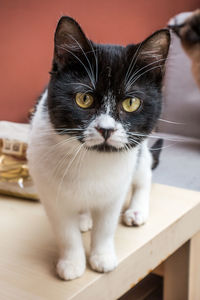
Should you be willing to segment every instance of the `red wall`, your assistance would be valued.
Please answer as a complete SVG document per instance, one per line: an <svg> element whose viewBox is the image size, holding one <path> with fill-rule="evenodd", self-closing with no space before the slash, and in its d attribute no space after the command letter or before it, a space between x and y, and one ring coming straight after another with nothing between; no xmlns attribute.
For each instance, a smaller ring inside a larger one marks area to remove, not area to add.
<svg viewBox="0 0 200 300"><path fill-rule="evenodd" d="M103 0L99 1L91 0L37 0L33 1L27 0L0 0L0 25L1 30L0 35L0 72L1 94L0 119L21 122L27 121L27 113L37 97L43 89L49 78L48 72L51 67L51 61L53 49L53 35L57 21L61 15L69 15L77 19L90 38L97 42L125 44L140 41L153 31L162 27L164 27L169 18L178 13L184 11L192 10L200 6L200 0Z"/></svg>

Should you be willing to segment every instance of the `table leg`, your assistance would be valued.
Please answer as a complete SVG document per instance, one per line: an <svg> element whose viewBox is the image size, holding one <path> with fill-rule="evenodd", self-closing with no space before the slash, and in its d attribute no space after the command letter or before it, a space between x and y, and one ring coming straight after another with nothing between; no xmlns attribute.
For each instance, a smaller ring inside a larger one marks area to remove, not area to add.
<svg viewBox="0 0 200 300"><path fill-rule="evenodd" d="M199 300L200 298L200 232L199 232L191 239L190 244L190 258L189 275L190 273L189 280L189 300Z"/></svg>
<svg viewBox="0 0 200 300"><path fill-rule="evenodd" d="M189 280L189 259L190 245L190 241L186 243L174 253L165 261L164 266L164 300L188 300Z"/></svg>
<svg viewBox="0 0 200 300"><path fill-rule="evenodd" d="M191 238L191 240L186 243L181 247L167 259L164 263L164 300L200 300L200 232Z"/></svg>

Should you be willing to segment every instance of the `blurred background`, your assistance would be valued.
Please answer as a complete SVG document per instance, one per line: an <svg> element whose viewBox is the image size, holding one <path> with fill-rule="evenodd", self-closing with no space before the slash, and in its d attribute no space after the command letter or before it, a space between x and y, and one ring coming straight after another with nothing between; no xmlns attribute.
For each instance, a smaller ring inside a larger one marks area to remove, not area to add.
<svg viewBox="0 0 200 300"><path fill-rule="evenodd" d="M0 0L0 16L1 30L0 35L1 45L0 49L1 69L0 75L1 89L1 100L0 119L9 121L24 122L28 121L27 115L29 110L34 104L36 100L48 82L53 50L53 36L58 19L63 15L69 15L76 19L81 25L88 36L90 38L96 42L124 44L139 42L154 31L165 26L170 18L180 12L187 11L192 11L200 6L199 0L109 0L103 0L99 1L91 0L55 0L57 1L49 0L14 0L16 1Z"/></svg>

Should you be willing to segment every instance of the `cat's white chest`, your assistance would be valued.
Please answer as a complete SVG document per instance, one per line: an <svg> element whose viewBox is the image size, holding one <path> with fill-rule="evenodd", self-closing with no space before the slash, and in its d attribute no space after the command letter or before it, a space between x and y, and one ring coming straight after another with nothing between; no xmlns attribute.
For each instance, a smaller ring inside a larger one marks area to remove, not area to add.
<svg viewBox="0 0 200 300"><path fill-rule="evenodd" d="M43 198L50 198L59 203L64 202L68 205L76 207L87 207L102 206L104 202L114 201L116 199L125 195L131 183L137 159L137 148L131 152L111 153L104 153L83 149L80 143L76 142L74 146L68 146L64 144L55 148L59 142L54 140L54 138L46 139L39 137L36 132L32 138L34 140L35 146L32 153L29 153L29 162L32 175L36 182L37 187L44 196ZM35 165L35 161L40 161L42 156L42 164ZM57 151L51 151L54 147Z"/></svg>
<svg viewBox="0 0 200 300"><path fill-rule="evenodd" d="M77 172L77 180L79 187L82 192L83 197L87 199L91 197L91 202L94 195L99 198L103 201L104 198L111 197L109 198L115 197L123 192L127 185L129 185L133 174L135 162L134 156L124 155L126 154L120 156L115 153L107 153L109 154L95 152L93 153L87 153L86 156L85 161L80 165L80 169L75 169L72 171Z"/></svg>
<svg viewBox="0 0 200 300"><path fill-rule="evenodd" d="M137 157L137 151L133 151L133 153L102 153L95 151L86 151L82 148L78 154L76 149L72 155L64 157L57 152L56 158L52 158L52 166L50 169L52 173L55 168L57 168L56 176L53 181L55 197L59 202L59 198L66 199L66 201L73 201L74 206L97 206L102 205L104 201L106 202L111 201L125 194L130 184L132 178Z"/></svg>

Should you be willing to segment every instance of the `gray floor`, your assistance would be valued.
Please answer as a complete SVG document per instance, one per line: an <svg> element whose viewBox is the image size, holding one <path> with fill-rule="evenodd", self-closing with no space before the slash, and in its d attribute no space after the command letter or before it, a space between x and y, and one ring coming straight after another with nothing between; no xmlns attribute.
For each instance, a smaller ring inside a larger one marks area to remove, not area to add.
<svg viewBox="0 0 200 300"><path fill-rule="evenodd" d="M200 191L200 140L187 138L187 137L174 136L170 135L164 135L168 139L164 141L164 146L160 156L160 162L158 167L153 172L153 182L170 185L173 186Z"/></svg>

